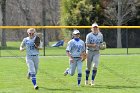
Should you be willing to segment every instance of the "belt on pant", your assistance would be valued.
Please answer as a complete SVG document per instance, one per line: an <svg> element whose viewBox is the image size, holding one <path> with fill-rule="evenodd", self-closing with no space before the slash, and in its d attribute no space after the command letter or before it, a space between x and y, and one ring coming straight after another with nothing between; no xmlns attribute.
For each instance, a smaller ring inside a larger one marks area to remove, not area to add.
<svg viewBox="0 0 140 93"><path fill-rule="evenodd" d="M37 55L29 55L32 56L39 56Z"/></svg>
<svg viewBox="0 0 140 93"><path fill-rule="evenodd" d="M80 57L72 57L75 58L82 58Z"/></svg>

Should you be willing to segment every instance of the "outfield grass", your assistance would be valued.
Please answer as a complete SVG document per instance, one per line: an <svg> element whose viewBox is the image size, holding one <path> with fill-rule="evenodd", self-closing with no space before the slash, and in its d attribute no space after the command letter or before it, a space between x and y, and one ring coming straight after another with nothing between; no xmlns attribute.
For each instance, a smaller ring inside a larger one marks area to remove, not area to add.
<svg viewBox="0 0 140 93"><path fill-rule="evenodd" d="M0 56L3 56L1 57L6 56L25 56L25 52L22 52L22 54L19 50L19 47L21 42L7 42L8 47L6 48L1 48L0 51ZM56 43L54 42L50 42L50 46L48 47L45 48L45 55L48 56L64 56L66 55L65 51L66 47L66 43L64 46L58 47L51 47L52 44ZM127 54L127 49L125 48L108 48L104 50L99 51L102 53L100 54L107 55L105 54L110 55L115 54L119 55L122 54L124 54L122 55ZM140 48L129 48L128 50L128 54L140 54ZM42 56L44 55L44 51L42 49L40 52L41 57Z"/></svg>
<svg viewBox="0 0 140 93"><path fill-rule="evenodd" d="M34 90L31 81L27 79L26 78L27 69L25 61L23 57L1 57L0 60L0 93L139 93L140 89L140 73L139 75L140 69L140 64L139 59L140 61L140 55L129 55L115 56L109 55L107 56L102 54L99 66L97 75L95 81L95 86L91 87L90 85L85 87L84 83L85 75L84 71L85 69L85 62L83 62L83 75L81 85L81 87L77 87L77 80L76 82L77 76L77 71L73 77L69 76L69 75L65 77L63 74L64 70L68 67L68 57L64 56L48 56L42 57L40 58L39 71L37 75L37 82L40 88L39 90Z"/></svg>

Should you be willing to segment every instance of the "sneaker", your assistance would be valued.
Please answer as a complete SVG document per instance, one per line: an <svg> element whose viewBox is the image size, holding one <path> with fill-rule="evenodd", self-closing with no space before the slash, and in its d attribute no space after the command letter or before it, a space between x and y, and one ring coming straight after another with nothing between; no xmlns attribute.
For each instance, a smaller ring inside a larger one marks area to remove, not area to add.
<svg viewBox="0 0 140 93"><path fill-rule="evenodd" d="M80 83L79 85L78 83L78 87L81 87Z"/></svg>
<svg viewBox="0 0 140 93"><path fill-rule="evenodd" d="M39 88L36 84L34 87L35 90L38 90Z"/></svg>
<svg viewBox="0 0 140 93"><path fill-rule="evenodd" d="M69 68L67 68L64 73L64 77L65 76L68 74Z"/></svg>
<svg viewBox="0 0 140 93"><path fill-rule="evenodd" d="M88 85L88 80L85 80L85 85Z"/></svg>
<svg viewBox="0 0 140 93"><path fill-rule="evenodd" d="M29 73L27 73L27 79L30 79L31 74Z"/></svg>
<svg viewBox="0 0 140 93"><path fill-rule="evenodd" d="M94 86L95 85L93 79L91 82L91 86Z"/></svg>

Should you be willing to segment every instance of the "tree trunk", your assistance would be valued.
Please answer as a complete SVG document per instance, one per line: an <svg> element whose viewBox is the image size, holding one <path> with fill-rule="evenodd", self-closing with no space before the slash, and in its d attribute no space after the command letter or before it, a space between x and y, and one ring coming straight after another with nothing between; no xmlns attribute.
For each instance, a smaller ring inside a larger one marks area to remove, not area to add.
<svg viewBox="0 0 140 93"><path fill-rule="evenodd" d="M1 6L2 14L2 25L5 26L6 24L6 0L2 0ZM6 34L5 29L2 29L2 37L1 46L3 47L7 47L6 40Z"/></svg>
<svg viewBox="0 0 140 93"><path fill-rule="evenodd" d="M121 13L121 2L122 1L118 0L118 21L117 25L120 26L121 26L122 22ZM122 48L121 35L121 29L119 27L117 30L117 48Z"/></svg>
<svg viewBox="0 0 140 93"><path fill-rule="evenodd" d="M43 23L42 24L43 24L43 26L46 26L48 24L46 23L46 1L45 0L42 0L42 21ZM43 41L44 42L44 46L46 46L49 45L49 40L48 40L48 36L46 32L46 29L43 29L43 37L44 39L43 39L44 41ZM46 37L47 36L47 37Z"/></svg>

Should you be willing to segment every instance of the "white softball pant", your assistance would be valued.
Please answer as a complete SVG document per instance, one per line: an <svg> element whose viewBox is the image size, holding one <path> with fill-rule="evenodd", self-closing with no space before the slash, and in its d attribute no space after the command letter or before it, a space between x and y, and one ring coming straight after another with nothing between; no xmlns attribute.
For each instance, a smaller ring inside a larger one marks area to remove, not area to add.
<svg viewBox="0 0 140 93"><path fill-rule="evenodd" d="M26 61L28 68L28 72L32 74L37 74L38 66L39 60L39 56L37 55L27 55L26 57Z"/></svg>

